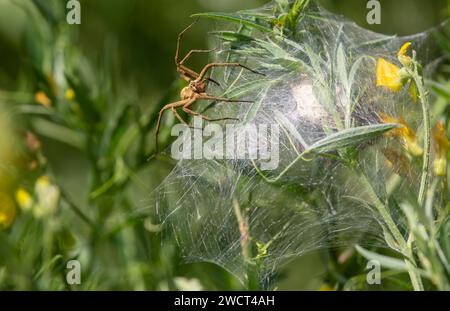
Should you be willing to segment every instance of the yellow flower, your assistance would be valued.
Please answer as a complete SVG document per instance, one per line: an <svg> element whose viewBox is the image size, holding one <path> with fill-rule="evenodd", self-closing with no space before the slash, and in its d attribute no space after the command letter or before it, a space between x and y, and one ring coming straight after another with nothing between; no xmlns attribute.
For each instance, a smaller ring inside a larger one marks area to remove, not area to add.
<svg viewBox="0 0 450 311"><path fill-rule="evenodd" d="M409 126L403 117L397 118L392 117L383 113L380 113L380 118L383 123L396 123L400 126L392 130L387 133L388 136L393 136L401 138L407 151L414 156L420 156L423 154L423 150L418 141L417 137L415 133Z"/></svg>
<svg viewBox="0 0 450 311"><path fill-rule="evenodd" d="M75 98L75 93L73 89L69 88L69 90L68 88L65 94L65 98L69 101L73 101Z"/></svg>
<svg viewBox="0 0 450 311"><path fill-rule="evenodd" d="M52 106L52 102L51 101L48 97L43 91L40 91L35 94L35 101L43 106L48 108Z"/></svg>
<svg viewBox="0 0 450 311"><path fill-rule="evenodd" d="M379 58L377 62L377 86L382 87L387 87L391 92L396 92L400 91L403 86L404 85L400 75L400 68L397 66L389 62L382 58Z"/></svg>
<svg viewBox="0 0 450 311"><path fill-rule="evenodd" d="M29 210L32 208L33 204L33 200L31 196L24 188L20 187L16 192L15 195L16 201L19 207L23 209L24 210Z"/></svg>
<svg viewBox="0 0 450 311"><path fill-rule="evenodd" d="M447 163L447 154L450 148L450 143L445 132L445 128L443 122L438 122L433 130L434 144L436 155L433 164L434 173L438 176L442 176L445 175Z"/></svg>
<svg viewBox="0 0 450 311"><path fill-rule="evenodd" d="M406 42L400 49L397 54L398 61L403 65L403 68L400 68L396 65L389 62L382 58L379 58L377 62L377 86L385 87L394 93L399 91L410 81L409 91L410 95L414 102L416 102L418 97L418 92L417 87L412 79L411 75L407 69L410 67L412 59L407 54L408 50L411 45L411 42Z"/></svg>
<svg viewBox="0 0 450 311"><path fill-rule="evenodd" d="M7 194L0 192L0 228L7 229L12 225L15 219L16 215L16 209L12 200Z"/></svg>

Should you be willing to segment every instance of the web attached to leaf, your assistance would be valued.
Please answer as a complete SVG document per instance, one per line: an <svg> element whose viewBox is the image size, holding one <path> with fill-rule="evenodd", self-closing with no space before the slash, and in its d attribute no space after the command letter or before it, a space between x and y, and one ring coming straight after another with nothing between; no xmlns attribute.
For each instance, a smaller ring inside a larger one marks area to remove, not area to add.
<svg viewBox="0 0 450 311"><path fill-rule="evenodd" d="M246 282L249 264L257 268L260 283L269 288L271 278L282 264L311 250L351 245L355 243L386 246L394 249L382 220L374 209L374 195L382 202L391 201L394 193L415 193L419 173L397 139L382 136L389 128L380 123L380 112L396 117L402 116L420 133L420 106L412 102L406 88L394 94L376 86L376 62L379 57L396 64L396 54L403 42L412 41L421 64L430 64L434 57L432 32L402 38L377 34L366 30L313 4L296 16L294 27L289 29L280 17L290 12L282 12L281 1L275 1L259 9L234 14L209 16L227 21L221 30L212 32L223 48L216 54L216 61L237 61L266 74L259 77L244 70L226 69L214 72L213 78L221 83L222 88L210 86L208 91L232 99L257 99L253 104L217 104L203 108L205 113L213 117L239 117L241 124L266 125L279 125L279 165L272 171L261 171L261 161L236 159L224 160L181 160L152 196L150 209L156 211L168 234L174 236L187 261L206 261L218 264ZM390 214L401 228L403 220L394 200L390 206Z"/></svg>

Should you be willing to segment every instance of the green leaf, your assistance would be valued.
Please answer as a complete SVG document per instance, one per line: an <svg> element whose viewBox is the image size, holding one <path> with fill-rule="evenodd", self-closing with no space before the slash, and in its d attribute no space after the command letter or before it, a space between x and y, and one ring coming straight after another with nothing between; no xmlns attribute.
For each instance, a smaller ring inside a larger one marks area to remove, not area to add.
<svg viewBox="0 0 450 311"><path fill-rule="evenodd" d="M86 147L86 141L85 136L81 134L77 131L55 123L48 121L44 119L36 119L32 121L32 125L38 134L55 140L66 144L82 150Z"/></svg>
<svg viewBox="0 0 450 311"><path fill-rule="evenodd" d="M19 114L32 115L46 116L57 117L57 112L53 109L49 109L49 108L38 105L16 105L18 106L14 108Z"/></svg>
<svg viewBox="0 0 450 311"><path fill-rule="evenodd" d="M310 146L308 152L324 153L334 151L341 148L352 146L365 142L377 137L386 132L398 126L397 124L375 124L377 125L372 125L357 127L352 128L340 131L336 133L332 134Z"/></svg>
<svg viewBox="0 0 450 311"><path fill-rule="evenodd" d="M222 40L230 42L250 42L254 40L255 39L251 37L240 33L237 33L233 31L215 31L209 33L211 34Z"/></svg>
<svg viewBox="0 0 450 311"><path fill-rule="evenodd" d="M354 246L358 252L359 253L365 258L368 260L374 260L379 262L381 266L390 269L402 271L407 271L407 266L404 260L383 255L367 250L358 245Z"/></svg>
<svg viewBox="0 0 450 311"><path fill-rule="evenodd" d="M234 14L227 13L207 12L203 13L198 13L191 16L192 17L202 17L220 20L223 20L240 24L253 28L257 29L261 31L269 33L272 32L272 29L266 26L257 23L251 20L238 16Z"/></svg>
<svg viewBox="0 0 450 311"><path fill-rule="evenodd" d="M341 84L343 84L348 91L349 87L347 72L347 64L346 57L342 43L340 43L338 48L337 55L337 68L338 74Z"/></svg>
<svg viewBox="0 0 450 311"><path fill-rule="evenodd" d="M258 19L262 19L269 23L273 21L275 18L275 17L272 13L268 14L270 13L259 12L251 10L242 10L238 12L239 14L253 17Z"/></svg>
<svg viewBox="0 0 450 311"><path fill-rule="evenodd" d="M360 57L354 62L354 63L350 71L348 79L348 85L350 91L352 87L355 80L355 77L363 60L366 57L364 56Z"/></svg>

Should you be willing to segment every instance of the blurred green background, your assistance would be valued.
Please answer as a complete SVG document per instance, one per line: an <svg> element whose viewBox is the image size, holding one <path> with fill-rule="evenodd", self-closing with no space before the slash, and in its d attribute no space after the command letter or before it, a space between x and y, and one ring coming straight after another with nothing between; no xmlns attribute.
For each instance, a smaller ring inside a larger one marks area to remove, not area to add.
<svg viewBox="0 0 450 311"><path fill-rule="evenodd" d="M16 207L14 223L0 231L0 289L241 289L241 284L225 271L211 264L184 264L176 247L169 239L163 243L155 218L149 217L142 223L130 216L135 208L145 206L151 192L169 172L173 164L165 158L147 162L153 142L153 117L162 105L176 98L179 86L173 60L177 34L192 21L190 14L208 11L228 12L257 7L267 2L262 0L109 0L81 1L82 25L67 26L60 22L62 16L55 15L55 21L50 21L53 10L62 14L66 1L0 0L0 193L0 203L5 210L11 205L27 205L27 193L34 205L40 205L43 196L57 199L58 216L46 217L28 213ZM447 18L450 4L443 0L382 0L382 25L369 26L366 22L366 0L322 0L322 4L331 11L344 15L362 26L381 33L405 35L421 31L437 25ZM328 259L335 251L321 251L301 258L286 267L279 277L277 289L325 289L337 274L351 271L357 262L345 267L331 267ZM208 47L208 33L215 25L207 21L201 21L187 34L183 44L183 50ZM65 262L72 258L80 259L83 269L83 280L80 286L68 286L65 281ZM65 54L66 67L75 81L58 83L58 59L62 48ZM44 122L36 121L34 116L48 113L41 108L49 100L57 113ZM208 61L202 56L195 56L190 64L197 69ZM149 117L139 126L141 116ZM88 147L77 148L79 141ZM76 100L69 95L74 88ZM95 150L95 146L105 147L100 151ZM26 191L20 197L19 189ZM40 91L48 95L39 97ZM64 128L53 126L64 124Z"/></svg>

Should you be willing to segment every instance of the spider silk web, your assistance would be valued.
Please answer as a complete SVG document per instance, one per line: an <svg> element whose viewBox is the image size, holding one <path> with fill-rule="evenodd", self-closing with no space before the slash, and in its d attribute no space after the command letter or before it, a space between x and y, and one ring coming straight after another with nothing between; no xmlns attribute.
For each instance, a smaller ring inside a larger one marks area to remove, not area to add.
<svg viewBox="0 0 450 311"><path fill-rule="evenodd" d="M229 98L256 100L253 104L202 103L197 110L215 118L235 116L244 124L278 124L280 128L279 143L279 165L275 170L258 172L261 162L240 159L222 160L181 160L152 195L149 210L155 211L168 236L174 237L187 262L212 262L228 270L245 283L248 256L258 269L259 282L266 288L270 288L272 278L285 262L316 249L350 246L354 244L386 246L383 221L374 210L366 186L361 180L361 174L365 174L379 198L386 200L397 194L417 193L419 174L398 139L383 136L361 143L350 150L357 154L357 162L351 169L339 159L349 156L340 152L298 158L302 151L322 139L343 129L380 123L379 116L380 112L396 117L403 116L420 137L420 104L413 104L406 88L395 94L376 86L376 60L381 57L399 66L395 55L404 42L410 41L427 74L431 73L436 56L432 30L409 37L387 36L371 32L314 4L310 4L301 17L294 32L265 33L229 23L220 24L212 35L214 46L220 44L220 50L214 53L214 61L238 61L265 74L261 76L237 68L215 70L212 76L221 86L208 85L208 93ZM238 12L236 16L247 18L253 16L276 17L277 1L255 10ZM237 41L223 35L231 31L250 36L255 40ZM390 214L402 229L403 223L401 212L391 207ZM243 255L243 239L250 250L250 255Z"/></svg>

